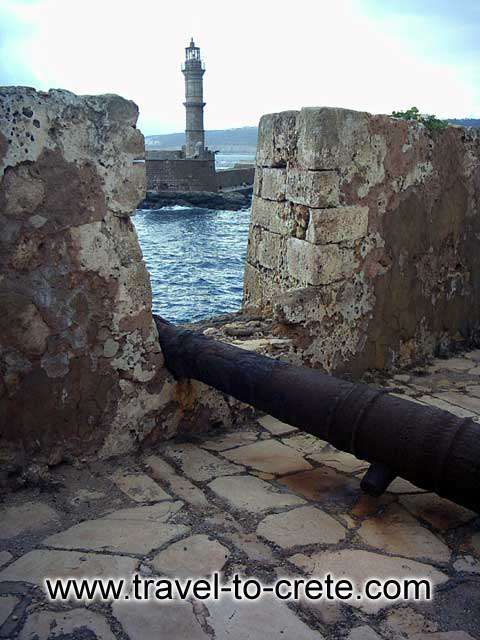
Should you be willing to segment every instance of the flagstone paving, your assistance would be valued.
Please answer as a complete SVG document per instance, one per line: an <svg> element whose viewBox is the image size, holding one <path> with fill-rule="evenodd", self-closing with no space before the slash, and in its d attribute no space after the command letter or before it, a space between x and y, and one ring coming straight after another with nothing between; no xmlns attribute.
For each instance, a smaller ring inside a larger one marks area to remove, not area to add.
<svg viewBox="0 0 480 640"><path fill-rule="evenodd" d="M155 640L164 638L184 640L330 640L480 640L480 518L474 513L398 477L381 498L363 495L359 483L367 464L269 416L260 416L238 430L216 430L164 443L142 453L101 462L91 460L59 465L48 472L48 484L3 494L0 509L0 640ZM238 602L225 594L220 601L194 599L172 603L156 601L49 601L42 585L46 576L127 578L127 594L131 595L129 579L137 572L146 579L201 577L218 570L226 583L237 573L270 584L278 578L321 578L327 573L353 579L359 588L367 578L429 578L435 586L435 600L394 603L385 599L340 601L306 600L290 603L265 595L260 602ZM434 362L422 369L400 373L390 379L369 381L411 401L437 406L480 422L480 350Z"/></svg>

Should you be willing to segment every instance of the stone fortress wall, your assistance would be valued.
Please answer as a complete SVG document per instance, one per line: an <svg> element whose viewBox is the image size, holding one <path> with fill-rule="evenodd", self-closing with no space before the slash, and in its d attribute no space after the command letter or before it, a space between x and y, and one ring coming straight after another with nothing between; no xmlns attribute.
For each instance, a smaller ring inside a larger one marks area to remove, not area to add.
<svg viewBox="0 0 480 640"><path fill-rule="evenodd" d="M155 191L190 192L204 191L209 192L214 192L246 185L252 187L254 176L254 168L241 166L226 170L215 171L215 154L209 150L205 150L200 158L186 158L183 150L146 150L146 163L147 189Z"/></svg>
<svg viewBox="0 0 480 640"><path fill-rule="evenodd" d="M387 369L411 364L449 346L453 340L479 338L480 307L480 135L478 130L453 127L431 133L421 124L385 116L331 108L310 108L261 117L253 204L244 287L244 304L256 306L277 322L277 332L292 339L303 362L333 372L356 374L370 368Z"/></svg>
<svg viewBox="0 0 480 640"><path fill-rule="evenodd" d="M208 155L205 159L189 159L182 156L182 151L162 152L148 151L146 161L147 189L155 191L176 191L180 192L197 191L205 191L214 192L218 189L215 170L215 160L213 154ZM167 157L158 157L163 154Z"/></svg>
<svg viewBox="0 0 480 640"><path fill-rule="evenodd" d="M45 93L22 87L0 87L0 302L0 462L56 451L55 456L93 454L102 458L134 450L141 442L147 446L180 432L199 431L213 425L238 423L248 412L245 406L195 381L176 382L166 371L152 318L150 282L130 215L144 195L146 184L143 137L136 127L138 107L117 96L78 96L60 89ZM331 371L358 371L369 367L384 368L403 365L432 352L436 345L456 337L459 330L467 337L476 331L478 311L480 153L478 133L452 127L433 139L421 126L383 117L333 109L309 109L264 117L261 122L254 201L245 278L245 301L261 309L227 324L219 320L199 329L211 335L276 357L297 358Z"/></svg>
<svg viewBox="0 0 480 640"><path fill-rule="evenodd" d="M136 126L138 110L135 104L115 95L79 96L58 89L45 93L22 87L0 87L0 335L0 464L21 460L22 456L57 449L56 455L90 453L105 457L130 451L143 441L153 442L172 435L179 430L201 429L214 422L230 423L234 404L198 382L176 383L165 369L152 316L150 280L130 216L145 193L144 139Z"/></svg>

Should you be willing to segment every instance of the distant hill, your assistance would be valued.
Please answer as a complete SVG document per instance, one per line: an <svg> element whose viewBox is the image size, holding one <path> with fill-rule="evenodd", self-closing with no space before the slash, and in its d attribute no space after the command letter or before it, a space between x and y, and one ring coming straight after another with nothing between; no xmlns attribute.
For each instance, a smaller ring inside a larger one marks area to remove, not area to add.
<svg viewBox="0 0 480 640"><path fill-rule="evenodd" d="M257 141L258 127L244 127L224 130L206 130L206 143L209 148L225 153L255 153ZM180 149L185 142L185 133L178 133L159 135L151 135L145 137L146 147L152 149ZM447 121L452 124L469 127L480 127L480 119L448 119Z"/></svg>
<svg viewBox="0 0 480 640"><path fill-rule="evenodd" d="M452 124L467 127L476 127L476 128L480 127L480 119L473 119L467 118L469 119L448 119L447 121Z"/></svg>
<svg viewBox="0 0 480 640"><path fill-rule="evenodd" d="M244 153L255 153L256 148L258 131L257 127L244 127L235 129L219 130L206 130L206 144L209 148L223 152ZM151 135L145 137L146 147L152 149L180 149L185 142L185 133L178 133L159 135Z"/></svg>

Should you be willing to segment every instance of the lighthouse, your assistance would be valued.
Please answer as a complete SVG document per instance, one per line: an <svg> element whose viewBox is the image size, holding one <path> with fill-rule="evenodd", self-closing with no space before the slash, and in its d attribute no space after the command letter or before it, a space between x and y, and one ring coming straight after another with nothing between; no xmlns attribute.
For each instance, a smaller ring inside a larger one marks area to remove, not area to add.
<svg viewBox="0 0 480 640"><path fill-rule="evenodd" d="M203 100L203 76L205 69L200 56L200 48L196 46L192 38L190 44L185 50L185 61L181 68L185 78L185 100L184 104L186 111L186 137L185 158L203 158L205 154L205 139L203 117L203 111L206 103Z"/></svg>

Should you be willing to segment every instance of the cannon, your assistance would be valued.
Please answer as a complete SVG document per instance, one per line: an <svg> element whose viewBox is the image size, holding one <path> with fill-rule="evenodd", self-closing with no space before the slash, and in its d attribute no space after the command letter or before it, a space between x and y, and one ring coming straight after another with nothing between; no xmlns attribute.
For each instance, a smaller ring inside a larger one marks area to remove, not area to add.
<svg viewBox="0 0 480 640"><path fill-rule="evenodd" d="M300 367L224 343L186 329L176 327L159 316L154 316L166 366L176 379L194 378L282 421L329 442L336 448L369 462L370 466L361 482L362 490L372 495L381 495L396 476L400 476L427 491L431 491L480 513L480 425L469 418L460 418L448 412L388 394L388 390L372 388L364 384L355 384L306 367Z"/></svg>

